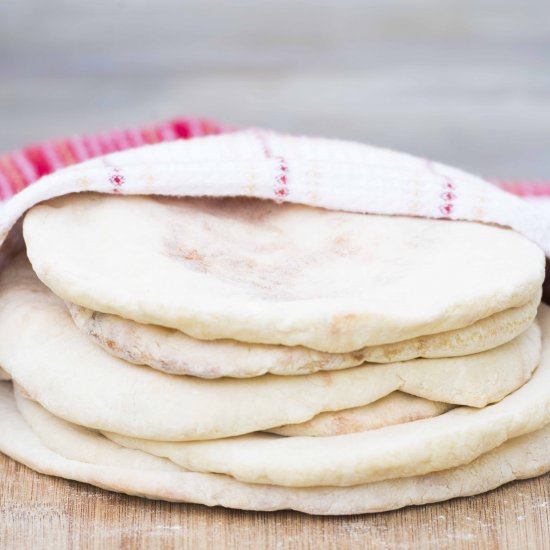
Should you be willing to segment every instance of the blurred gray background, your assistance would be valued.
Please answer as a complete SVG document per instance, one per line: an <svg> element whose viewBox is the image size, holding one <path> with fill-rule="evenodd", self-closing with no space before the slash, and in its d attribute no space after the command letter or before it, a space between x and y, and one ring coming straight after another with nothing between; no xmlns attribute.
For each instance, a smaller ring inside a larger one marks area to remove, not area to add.
<svg viewBox="0 0 550 550"><path fill-rule="evenodd" d="M273 0L92 0L0 0L0 152L48 137L143 124L183 114L205 116L240 126L261 126L288 131L356 139L403 150L451 163L489 177L550 179L550 0L329 0L305 1Z"/></svg>

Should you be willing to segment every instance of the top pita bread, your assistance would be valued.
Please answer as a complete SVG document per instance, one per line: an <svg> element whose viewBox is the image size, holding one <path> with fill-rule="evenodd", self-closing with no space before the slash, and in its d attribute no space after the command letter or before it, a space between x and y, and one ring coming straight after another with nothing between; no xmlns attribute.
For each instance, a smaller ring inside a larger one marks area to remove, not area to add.
<svg viewBox="0 0 550 550"><path fill-rule="evenodd" d="M24 234L29 256L37 275L60 297L88 308L141 322L176 328L198 339L227 338L255 343L300 345L327 352L347 352L371 345L382 344L463 327L499 311L524 304L540 289L544 276L544 254L537 246L513 231L474 223L354 214L251 199L185 199L88 195L65 196L30 209L24 221Z"/></svg>

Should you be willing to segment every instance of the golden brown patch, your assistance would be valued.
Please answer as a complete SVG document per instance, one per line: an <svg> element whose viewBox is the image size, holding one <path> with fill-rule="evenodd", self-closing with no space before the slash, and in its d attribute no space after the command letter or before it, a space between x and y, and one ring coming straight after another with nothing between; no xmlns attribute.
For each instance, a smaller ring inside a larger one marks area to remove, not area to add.
<svg viewBox="0 0 550 550"><path fill-rule="evenodd" d="M330 325L330 330L331 334L336 335L342 334L348 330L349 325L357 319L357 314L350 314L335 316L333 318Z"/></svg>
<svg viewBox="0 0 550 550"><path fill-rule="evenodd" d="M348 234L343 233L336 236L333 242L332 249L336 254L342 256L349 255L350 251L350 239Z"/></svg>
<svg viewBox="0 0 550 550"><path fill-rule="evenodd" d="M344 413L335 417L332 423L331 435L341 435L360 432L378 428L384 425L383 422L367 426L361 421L355 421L353 416L348 416Z"/></svg>
<svg viewBox="0 0 550 550"><path fill-rule="evenodd" d="M192 267L196 270L205 273L209 271L209 265L204 255L200 254L196 248L188 249L182 246L178 246L175 242L168 246L168 256L178 260L183 260L192 264Z"/></svg>

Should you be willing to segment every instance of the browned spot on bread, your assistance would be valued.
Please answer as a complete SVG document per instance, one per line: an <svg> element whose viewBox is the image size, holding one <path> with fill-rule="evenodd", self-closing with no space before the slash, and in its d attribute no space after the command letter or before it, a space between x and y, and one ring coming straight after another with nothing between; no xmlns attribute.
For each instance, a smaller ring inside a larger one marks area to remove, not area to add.
<svg viewBox="0 0 550 550"><path fill-rule="evenodd" d="M357 318L357 314L353 314L349 314L334 316L332 321L330 327L331 334L338 335L344 333L348 328L349 324L354 322Z"/></svg>
<svg viewBox="0 0 550 550"><path fill-rule="evenodd" d="M333 382L333 374L330 372L322 371L317 373L324 386L328 387L332 386Z"/></svg>
<svg viewBox="0 0 550 550"><path fill-rule="evenodd" d="M383 421L377 424L373 423L373 425L366 426L364 422L355 420L354 416L348 416L344 413L336 416L332 423L331 435L340 435L359 432L377 428L383 425Z"/></svg>
<svg viewBox="0 0 550 550"><path fill-rule="evenodd" d="M190 249L192 250L182 252L182 257L189 261L199 265L202 269L202 270L206 271L205 259L203 255L202 255L195 249Z"/></svg>
<svg viewBox="0 0 550 550"><path fill-rule="evenodd" d="M332 250L336 255L341 256L347 256L352 255L357 253L356 248L352 246L350 235L345 233L341 233L335 237L332 246Z"/></svg>
<svg viewBox="0 0 550 550"><path fill-rule="evenodd" d="M168 255L173 258L179 260L183 260L192 264L193 268L204 273L208 272L208 263L204 255L198 252L196 248L188 249L182 246L179 246L175 243L168 243Z"/></svg>
<svg viewBox="0 0 550 550"><path fill-rule="evenodd" d="M115 341L109 338L105 338L104 341L105 346L112 351L120 351L119 348L119 347Z"/></svg>

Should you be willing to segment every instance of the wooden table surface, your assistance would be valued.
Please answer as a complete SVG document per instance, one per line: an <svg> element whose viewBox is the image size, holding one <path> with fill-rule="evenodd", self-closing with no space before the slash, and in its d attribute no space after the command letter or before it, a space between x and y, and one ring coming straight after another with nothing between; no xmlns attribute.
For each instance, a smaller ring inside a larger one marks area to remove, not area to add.
<svg viewBox="0 0 550 550"><path fill-rule="evenodd" d="M512 483L485 495L425 506L408 508L388 513L343 517L309 516L295 512L255 513L145 500L109 492L87 485L38 474L0 454L0 476L2 483L0 497L0 549L112 549L210 549L333 549L362 548L385 549L502 549L550 548L550 474L531 480Z"/></svg>

